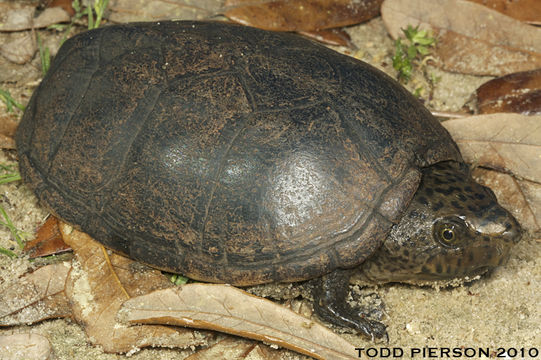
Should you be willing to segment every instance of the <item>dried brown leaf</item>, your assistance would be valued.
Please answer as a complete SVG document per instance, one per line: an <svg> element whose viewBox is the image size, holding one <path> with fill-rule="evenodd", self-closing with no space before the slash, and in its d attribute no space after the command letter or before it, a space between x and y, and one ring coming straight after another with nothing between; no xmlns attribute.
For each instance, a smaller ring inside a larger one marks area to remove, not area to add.
<svg viewBox="0 0 541 360"><path fill-rule="evenodd" d="M466 161L484 168L497 170L501 172L512 174L519 180L505 180L501 177L491 177L487 182L491 183L491 188L496 191L504 191L511 186L509 182L514 182L517 186L506 196L512 199L508 208L515 210L515 214L521 223L531 230L538 231L541 223L541 159L539 155L541 151L541 116L529 116L505 113L482 115L445 121L443 124L457 143Z"/></svg>
<svg viewBox="0 0 541 360"><path fill-rule="evenodd" d="M25 244L24 251L28 253L29 257L32 258L58 254L72 249L66 244L64 242L61 235L57 218L53 216L49 216L45 222L37 231L35 239Z"/></svg>
<svg viewBox="0 0 541 360"><path fill-rule="evenodd" d="M24 64L30 61L33 57L37 49L37 47L33 37L31 33L27 33L13 40L0 45L0 54L10 61L17 64Z"/></svg>
<svg viewBox="0 0 541 360"><path fill-rule="evenodd" d="M499 76L516 72L530 70L541 67L541 29L523 23L478 4L463 0L385 0L381 7L382 17L387 29L393 38L402 37L402 32L408 25L419 26L423 29L431 29L438 38L436 49L433 54L438 64L446 70L479 75L492 75Z"/></svg>
<svg viewBox="0 0 541 360"><path fill-rule="evenodd" d="M199 20L211 17L221 11L222 0L170 0L166 1L160 0L110 0L106 15L109 20L113 22L121 23L137 21L155 21L172 19L179 20Z"/></svg>
<svg viewBox="0 0 541 360"><path fill-rule="evenodd" d="M282 31L315 31L346 26L359 23L370 19L378 15L380 6L383 0L364 0L360 1L346 0L268 0L264 1L242 0L228 0L225 5L230 8L223 14L233 21L246 25L269 30Z"/></svg>
<svg viewBox="0 0 541 360"><path fill-rule="evenodd" d="M535 24L541 24L541 1L537 0L521 0L517 1L507 0L468 0L480 4L518 20Z"/></svg>
<svg viewBox="0 0 541 360"><path fill-rule="evenodd" d="M34 18L32 25L33 28L44 28L56 24L66 22L68 22L72 19L67 11L60 7L54 7L50 8L47 8L40 13L38 17Z"/></svg>
<svg viewBox="0 0 541 360"><path fill-rule="evenodd" d="M0 7L1 11L0 12L0 31L18 31L27 29L31 28L32 19L35 11L35 6L28 6L16 7L9 3L7 4L1 4Z"/></svg>
<svg viewBox="0 0 541 360"><path fill-rule="evenodd" d="M501 113L499 114L481 115L445 121L443 124L457 142L466 161L481 166L511 173L517 176L533 182L541 183L541 158L539 154L541 147L541 116L528 116L516 114Z"/></svg>
<svg viewBox="0 0 541 360"><path fill-rule="evenodd" d="M274 350L270 350L267 346L250 341L231 337L223 340L186 358L185 360L204 360L227 359L241 359L264 360L276 360L281 359L280 352L282 351Z"/></svg>
<svg viewBox="0 0 541 360"><path fill-rule="evenodd" d="M50 342L46 337L38 334L24 333L8 335L0 336L0 359L6 360L30 359L35 360L43 360L54 359L53 351Z"/></svg>
<svg viewBox="0 0 541 360"><path fill-rule="evenodd" d="M0 134L2 134L9 137L13 137L15 134L18 124L19 123L15 120L15 116L12 116L8 114L2 114L0 117Z"/></svg>
<svg viewBox="0 0 541 360"><path fill-rule="evenodd" d="M0 31L15 31L28 30L34 28L41 28L63 22L67 22L71 19L68 13L60 7L47 8L34 18L34 14L36 10L35 6L26 6L18 8L12 8L7 10L4 15L0 15L1 26L0 27Z"/></svg>
<svg viewBox="0 0 541 360"><path fill-rule="evenodd" d="M0 326L6 326L26 324L30 324L51 318L66 317L71 315L71 309L68 303L64 290L68 274L71 268L70 263L59 263L50 265L40 268L33 272L22 277L15 283L3 291L0 300Z"/></svg>
<svg viewBox="0 0 541 360"><path fill-rule="evenodd" d="M2 113L4 114L0 114L0 149L15 149L15 144L14 137L15 131L18 125L18 124L14 119L15 117L7 113Z"/></svg>
<svg viewBox="0 0 541 360"><path fill-rule="evenodd" d="M535 70L523 72L515 73L491 80L480 86L476 91L478 112L484 114L503 112L508 113L512 112L527 115L541 115L541 68Z"/></svg>
<svg viewBox="0 0 541 360"><path fill-rule="evenodd" d="M132 323L155 323L184 326L214 330L278 345L306 355L321 359L356 359L354 346L325 327L286 308L266 299L254 296L232 286L217 284L199 284L195 283L157 291L126 301L119 313L119 317L122 321Z"/></svg>
<svg viewBox="0 0 541 360"><path fill-rule="evenodd" d="M103 247L84 233L72 229L69 225L61 223L60 228L65 242L72 247L82 267L71 271L66 286L66 294L73 304L72 308L75 319L84 326L86 333L93 343L101 346L107 352L124 352L135 351L140 348L150 346L178 347L183 348L205 344L207 335L188 329L178 329L156 325L149 325L128 327L116 322L116 314L122 303L131 296L137 296L158 289L166 288L173 285L159 271L145 267L138 263L116 254L110 256L110 264Z"/></svg>
<svg viewBox="0 0 541 360"><path fill-rule="evenodd" d="M75 15L75 11L72 4L74 0L54 0L50 1L47 7L53 8L56 7L60 7L64 10L71 16Z"/></svg>

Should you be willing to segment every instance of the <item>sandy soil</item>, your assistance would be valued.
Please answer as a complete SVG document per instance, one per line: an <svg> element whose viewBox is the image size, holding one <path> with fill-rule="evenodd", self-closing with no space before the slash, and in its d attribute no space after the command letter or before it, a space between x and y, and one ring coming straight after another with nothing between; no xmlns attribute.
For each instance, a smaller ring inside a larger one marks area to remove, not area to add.
<svg viewBox="0 0 541 360"><path fill-rule="evenodd" d="M541 349L541 243L533 239L525 239L513 249L510 261L492 274L466 286L440 290L395 284L376 288L375 292L380 296L386 305L386 316L383 321L387 324L390 340L388 344L376 344L354 335L344 335L351 342L361 348L397 348L403 351L401 358L446 358L439 352L448 348L457 348L462 351L467 348L486 348L494 358L499 348ZM22 332L38 333L47 336L51 342L57 359L121 359L126 356L105 354L98 348L90 345L82 329L71 320L49 320L37 325L0 329L0 335ZM390 55L393 43L388 37L380 19L376 19L368 23L349 29L354 42L360 49L352 54L392 74ZM429 107L442 111L457 111L468 101L470 95L486 78L446 73L434 68L429 68L440 80L436 83L432 98L428 103ZM1 202L18 228L32 233L47 213L37 205L33 196L23 184L18 183L0 186ZM0 290L35 265L24 258L12 260L0 254ZM165 349L149 349L135 354L132 359L182 359L190 352ZM5 228L0 226L0 246L6 248L17 248ZM15 153L5 151L0 154L0 163L16 163ZM426 347L434 348L435 353L412 355L411 351ZM20 87L15 93L28 92L23 83ZM523 358L511 354L506 358ZM361 358L369 358L363 352Z"/></svg>

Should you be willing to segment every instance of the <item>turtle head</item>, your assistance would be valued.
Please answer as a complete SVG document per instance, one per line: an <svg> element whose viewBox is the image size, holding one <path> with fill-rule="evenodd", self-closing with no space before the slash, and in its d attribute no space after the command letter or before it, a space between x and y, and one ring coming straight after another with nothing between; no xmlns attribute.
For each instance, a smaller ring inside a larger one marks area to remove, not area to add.
<svg viewBox="0 0 541 360"><path fill-rule="evenodd" d="M508 258L511 247L520 240L522 232L520 225L510 213L499 205L493 192L489 189L475 182L466 166L455 162L442 162L423 169L423 174L420 186L399 223L393 226L386 240L379 250L362 265L362 271L371 282L404 282L421 284L436 280L447 282L455 278L468 280L504 263Z"/></svg>

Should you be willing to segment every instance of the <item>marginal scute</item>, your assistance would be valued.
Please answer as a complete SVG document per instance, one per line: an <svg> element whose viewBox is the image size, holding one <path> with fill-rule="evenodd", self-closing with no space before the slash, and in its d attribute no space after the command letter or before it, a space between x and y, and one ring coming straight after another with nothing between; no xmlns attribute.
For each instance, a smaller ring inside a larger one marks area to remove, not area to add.
<svg viewBox="0 0 541 360"><path fill-rule="evenodd" d="M418 169L410 168L402 177L399 182L389 189L389 191L382 196L381 204L378 210L379 214L386 218L389 221L394 223L398 221L402 214L414 195L421 180L421 173Z"/></svg>

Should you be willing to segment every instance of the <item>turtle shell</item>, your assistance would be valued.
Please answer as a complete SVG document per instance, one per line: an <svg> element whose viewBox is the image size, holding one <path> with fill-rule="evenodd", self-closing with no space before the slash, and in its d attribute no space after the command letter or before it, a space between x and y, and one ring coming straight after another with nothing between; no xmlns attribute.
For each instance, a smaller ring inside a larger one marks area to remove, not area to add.
<svg viewBox="0 0 541 360"><path fill-rule="evenodd" d="M269 32L221 22L161 22L118 25L85 32L66 41L31 99L16 136L21 175L52 213L86 232L106 246L150 265L201 280L245 285L279 281L297 281L317 277L336 269L359 265L382 244L392 224L398 221L418 187L421 168L445 160L462 161L459 151L447 132L413 96L382 72L362 62L295 35Z"/></svg>

